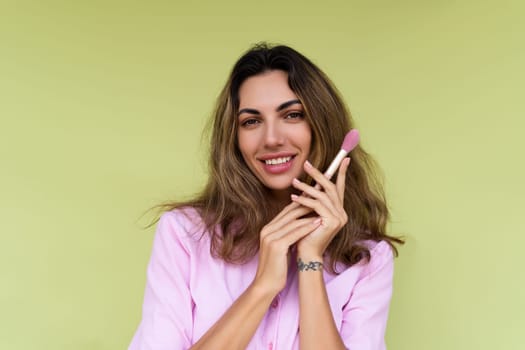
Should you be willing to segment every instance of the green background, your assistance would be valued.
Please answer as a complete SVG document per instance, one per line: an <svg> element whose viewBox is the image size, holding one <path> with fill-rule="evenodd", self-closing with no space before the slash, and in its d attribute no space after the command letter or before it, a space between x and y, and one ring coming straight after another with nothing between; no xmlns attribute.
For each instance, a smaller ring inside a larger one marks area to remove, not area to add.
<svg viewBox="0 0 525 350"><path fill-rule="evenodd" d="M404 235L408 241L396 263L395 286L386 340L390 350L479 349L523 349L525 322L524 225L525 169L523 162L525 29L523 1L335 1L331 2L241 1L230 2L30 1L0 2L0 277L0 349L125 349L140 320L146 266L150 253L153 229L142 230L152 215L141 216L147 208L166 199L187 198L204 183L206 148L201 141L201 131L233 62L253 43L262 40L288 44L303 52L327 72L346 98L362 136L362 143L379 161L384 171L392 215L391 233Z"/></svg>

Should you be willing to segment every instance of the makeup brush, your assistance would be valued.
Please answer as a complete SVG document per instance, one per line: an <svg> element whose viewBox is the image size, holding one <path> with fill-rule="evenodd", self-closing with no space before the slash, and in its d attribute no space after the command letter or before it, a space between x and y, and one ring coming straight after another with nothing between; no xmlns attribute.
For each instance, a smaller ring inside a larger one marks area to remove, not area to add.
<svg viewBox="0 0 525 350"><path fill-rule="evenodd" d="M340 150L324 174L328 179L332 178L342 161L348 154L352 150L356 147L360 139L358 129L351 129L345 136Z"/></svg>
<svg viewBox="0 0 525 350"><path fill-rule="evenodd" d="M359 133L357 129L351 129L345 136L340 150L327 169L324 174L325 178L331 179L337 170L340 165L342 161L348 154L352 150L356 147L358 143L360 138ZM321 185L317 182L314 187L317 190L321 189Z"/></svg>

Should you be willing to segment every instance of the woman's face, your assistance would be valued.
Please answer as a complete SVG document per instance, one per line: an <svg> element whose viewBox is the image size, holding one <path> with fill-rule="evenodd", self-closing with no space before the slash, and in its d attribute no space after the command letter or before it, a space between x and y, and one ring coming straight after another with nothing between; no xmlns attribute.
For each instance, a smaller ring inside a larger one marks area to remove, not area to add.
<svg viewBox="0 0 525 350"><path fill-rule="evenodd" d="M250 169L260 181L282 199L289 195L292 179L301 175L304 163L307 159L310 152L311 138L311 129L304 117L303 107L295 94L288 85L288 76L286 72L278 70L273 70L246 79L239 88L239 105L238 118L239 126L237 135L239 148L246 163Z"/></svg>

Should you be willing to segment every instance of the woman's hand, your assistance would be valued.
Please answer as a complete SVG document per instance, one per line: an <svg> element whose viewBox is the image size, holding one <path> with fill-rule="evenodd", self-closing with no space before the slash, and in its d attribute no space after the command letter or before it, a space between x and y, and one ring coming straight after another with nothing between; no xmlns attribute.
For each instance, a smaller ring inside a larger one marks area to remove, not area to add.
<svg viewBox="0 0 525 350"><path fill-rule="evenodd" d="M332 239L347 222L348 218L344 208L344 199L346 174L350 162L350 158L345 158L339 168L337 180L335 184L325 177L319 170L315 168L307 161L304 165L305 172L313 178L318 184L314 187L306 184L296 179L293 182L293 186L304 193L302 196L292 195L292 201L312 210L316 212L321 219L320 225L310 234L301 239L297 244L298 252L298 257L310 259L314 258L322 261L322 256Z"/></svg>
<svg viewBox="0 0 525 350"><path fill-rule="evenodd" d="M289 248L295 243L318 228L321 222L319 217L300 218L313 210L304 206L300 206L293 202L281 211L273 220L263 227L260 234L259 263L253 285L259 287L265 292L275 295L283 289L286 283L289 259Z"/></svg>

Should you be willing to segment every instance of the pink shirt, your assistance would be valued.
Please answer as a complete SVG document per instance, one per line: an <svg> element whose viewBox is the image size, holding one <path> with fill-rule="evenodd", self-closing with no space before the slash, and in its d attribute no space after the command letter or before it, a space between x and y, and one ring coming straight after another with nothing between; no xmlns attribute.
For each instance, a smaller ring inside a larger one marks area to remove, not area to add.
<svg viewBox="0 0 525 350"><path fill-rule="evenodd" d="M244 265L232 265L210 256L210 239L206 233L200 240L202 231L200 218L194 209L188 209L185 216L180 209L164 213L158 224L148 268L142 319L128 350L178 350L190 348L223 314L246 289L253 280L257 267L258 255ZM371 263L361 263L345 269L337 276L324 271L324 278L333 316L346 347L352 350L386 350L384 339L392 290L393 266L393 255L390 247L385 241L377 243L368 241L371 252ZM299 322L298 285L296 267L292 266L289 271L287 284L275 299L262 320L247 349L299 349L298 326Z"/></svg>

